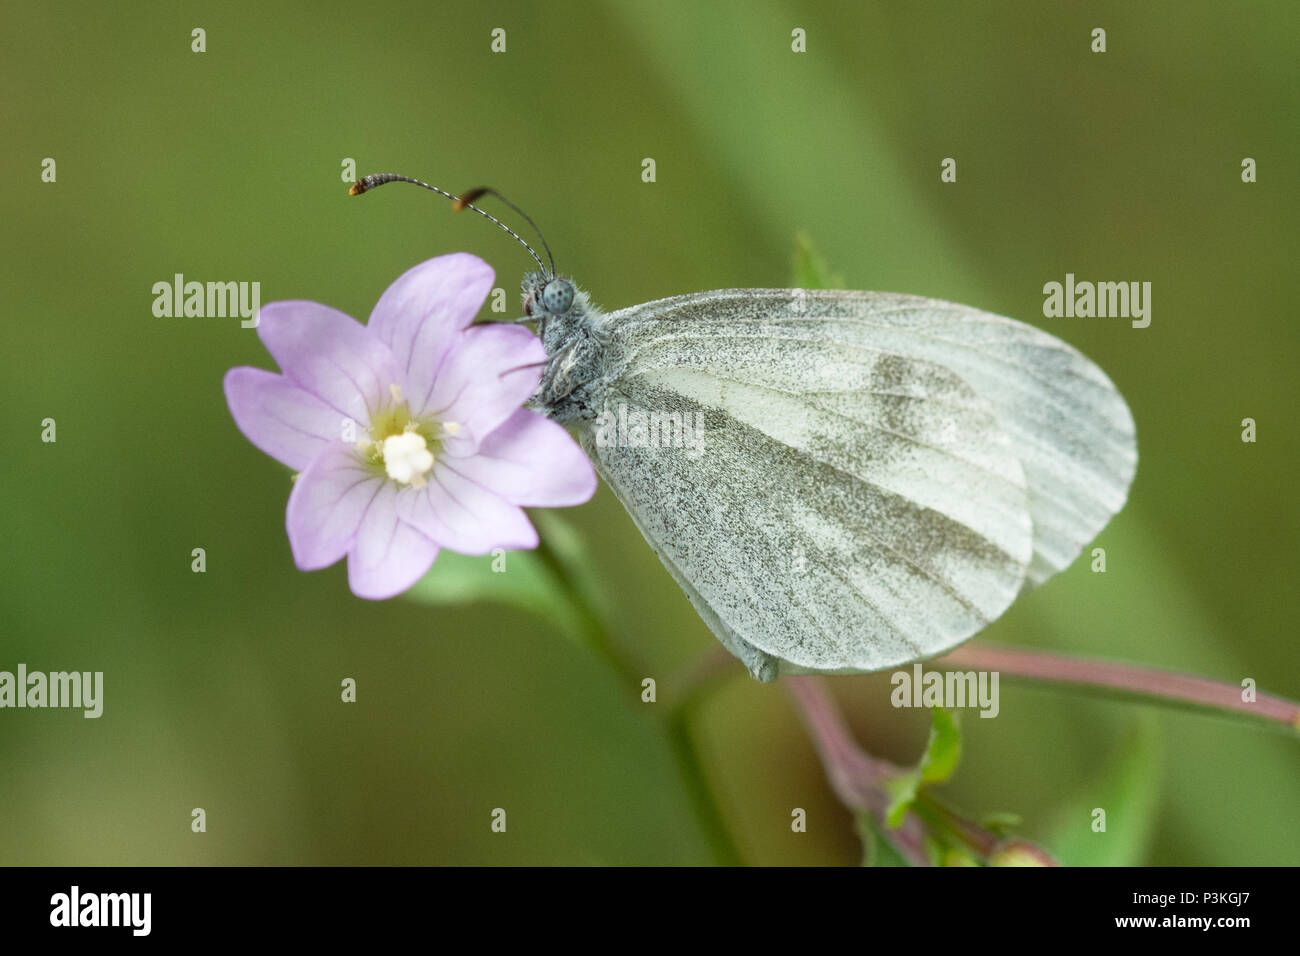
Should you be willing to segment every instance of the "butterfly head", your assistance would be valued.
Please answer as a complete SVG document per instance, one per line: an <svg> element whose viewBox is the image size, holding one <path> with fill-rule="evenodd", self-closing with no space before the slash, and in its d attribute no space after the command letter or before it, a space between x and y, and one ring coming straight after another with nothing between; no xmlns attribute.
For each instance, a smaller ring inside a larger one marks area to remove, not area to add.
<svg viewBox="0 0 1300 956"><path fill-rule="evenodd" d="M531 272L526 275L522 283L522 289L524 297L524 311L527 316L538 318L551 317L565 317L573 308L577 291L569 279L542 272Z"/></svg>

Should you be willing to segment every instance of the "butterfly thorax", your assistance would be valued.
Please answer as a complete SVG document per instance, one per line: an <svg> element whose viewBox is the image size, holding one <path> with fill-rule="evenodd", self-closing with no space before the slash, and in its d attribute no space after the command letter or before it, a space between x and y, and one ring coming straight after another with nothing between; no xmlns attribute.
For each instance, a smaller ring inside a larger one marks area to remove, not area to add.
<svg viewBox="0 0 1300 956"><path fill-rule="evenodd" d="M538 323L537 329L547 356L547 363L538 388L529 403L548 417L560 423L594 419L599 412L600 371L604 366L604 354L609 338L603 313L591 303L587 293L577 288L570 280L535 271L526 275L522 283L524 312Z"/></svg>

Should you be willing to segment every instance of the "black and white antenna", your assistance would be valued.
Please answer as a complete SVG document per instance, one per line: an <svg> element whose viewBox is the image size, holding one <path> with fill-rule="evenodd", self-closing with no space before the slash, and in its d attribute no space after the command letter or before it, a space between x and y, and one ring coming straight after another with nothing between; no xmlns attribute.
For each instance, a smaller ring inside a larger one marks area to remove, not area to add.
<svg viewBox="0 0 1300 956"><path fill-rule="evenodd" d="M544 273L548 271L551 278L556 276L553 256L540 230L530 217L497 191L488 187L476 188L458 196L425 182L396 173L380 173L366 176L352 185L349 195L358 195L390 182L405 182L430 190L452 201L454 210L470 209L499 227L526 249ZM498 219L473 204L474 200L486 195L494 196L526 220L538 235L550 263L549 271L531 245Z"/></svg>

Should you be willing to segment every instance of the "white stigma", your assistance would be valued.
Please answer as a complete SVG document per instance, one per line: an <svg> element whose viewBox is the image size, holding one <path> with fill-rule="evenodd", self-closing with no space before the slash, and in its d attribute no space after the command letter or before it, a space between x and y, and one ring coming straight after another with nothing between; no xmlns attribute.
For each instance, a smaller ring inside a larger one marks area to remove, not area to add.
<svg viewBox="0 0 1300 956"><path fill-rule="evenodd" d="M399 484L409 484L418 488L425 484L425 475L433 468L434 456L428 449L426 439L415 431L406 431L386 438L382 444L382 455L387 475Z"/></svg>

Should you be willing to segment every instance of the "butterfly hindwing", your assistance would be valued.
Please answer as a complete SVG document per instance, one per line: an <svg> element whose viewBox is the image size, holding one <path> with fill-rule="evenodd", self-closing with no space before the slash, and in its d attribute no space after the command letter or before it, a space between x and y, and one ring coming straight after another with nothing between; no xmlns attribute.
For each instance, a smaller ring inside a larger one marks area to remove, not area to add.
<svg viewBox="0 0 1300 956"><path fill-rule="evenodd" d="M835 331L838 323L854 320L818 294L745 290L680 297L612 314L602 416L578 430L585 446L650 543L720 639L759 676L775 677L775 658L783 670L872 671L938 653L964 640L1001 614L1021 590L1033 555L1033 529L1024 475L1014 444L991 404L954 371L917 354L875 346ZM674 439L673 426L699 429L698 448ZM669 437L636 429L656 417L669 424Z"/></svg>

